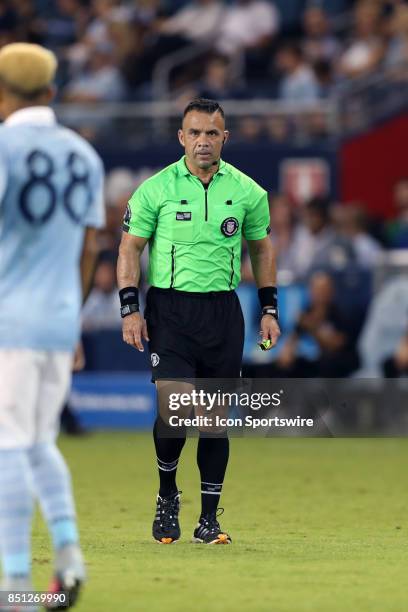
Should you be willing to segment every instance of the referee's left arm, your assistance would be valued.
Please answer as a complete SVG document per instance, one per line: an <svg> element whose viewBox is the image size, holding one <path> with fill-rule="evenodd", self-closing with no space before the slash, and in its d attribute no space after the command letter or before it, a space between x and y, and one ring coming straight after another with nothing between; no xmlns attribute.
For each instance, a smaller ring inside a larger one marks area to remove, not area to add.
<svg viewBox="0 0 408 612"><path fill-rule="evenodd" d="M249 205L245 218L243 232L247 242L253 273L258 290L262 311L260 330L264 350L269 350L277 343L280 333L278 318L276 276L276 258L272 243L268 235L270 231L270 219L268 197L266 192L255 184L252 194L248 198Z"/></svg>
<svg viewBox="0 0 408 612"><path fill-rule="evenodd" d="M276 260L274 248L270 238L267 236L258 240L247 240L250 259L254 277L257 287L259 288L271 286L276 286Z"/></svg>
<svg viewBox="0 0 408 612"><path fill-rule="evenodd" d="M253 272L256 284L259 289L269 287L276 287L276 259L274 249L269 236L256 240L248 240L248 248ZM267 314L262 316L260 333L262 336L262 341L270 340L271 344L267 350L273 347L277 342L280 335L280 330L277 320L272 316ZM266 304L265 307L273 307L273 304Z"/></svg>

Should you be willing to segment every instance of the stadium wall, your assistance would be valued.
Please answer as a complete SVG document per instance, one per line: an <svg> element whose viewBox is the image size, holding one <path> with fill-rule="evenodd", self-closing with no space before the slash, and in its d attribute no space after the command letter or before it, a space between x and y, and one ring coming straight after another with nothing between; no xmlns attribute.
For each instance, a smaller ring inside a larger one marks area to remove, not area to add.
<svg viewBox="0 0 408 612"><path fill-rule="evenodd" d="M342 202L354 202L358 201L364 203L373 215L383 218L391 218L395 213L392 203L393 186L396 180L408 174L408 170L406 148L408 140L408 113L384 123L366 134L357 136L345 142L341 147L339 153L340 193Z"/></svg>

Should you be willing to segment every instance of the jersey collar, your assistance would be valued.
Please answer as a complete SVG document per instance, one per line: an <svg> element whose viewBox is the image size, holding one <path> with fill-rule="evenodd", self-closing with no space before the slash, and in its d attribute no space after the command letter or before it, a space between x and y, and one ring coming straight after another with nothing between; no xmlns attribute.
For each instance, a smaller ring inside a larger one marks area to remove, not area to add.
<svg viewBox="0 0 408 612"><path fill-rule="evenodd" d="M56 122L55 112L50 108L46 106L33 106L20 109L11 114L4 122L5 125L11 126L23 124L46 125L54 125Z"/></svg>
<svg viewBox="0 0 408 612"><path fill-rule="evenodd" d="M185 156L184 156L176 163L177 170L180 176L187 176L191 174L185 162ZM226 162L225 162L221 159L220 159L218 172L216 172L214 176L217 174L225 174L226 172Z"/></svg>

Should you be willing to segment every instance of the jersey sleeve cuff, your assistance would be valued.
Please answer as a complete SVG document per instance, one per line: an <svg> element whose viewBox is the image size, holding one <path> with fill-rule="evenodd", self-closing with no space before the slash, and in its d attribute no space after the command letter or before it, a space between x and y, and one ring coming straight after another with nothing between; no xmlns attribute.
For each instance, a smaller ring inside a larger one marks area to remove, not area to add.
<svg viewBox="0 0 408 612"><path fill-rule="evenodd" d="M253 232L252 232L248 234L245 233L244 236L246 240L251 240L249 241L256 240L260 240L264 238L268 235L268 232L265 230L261 230L263 231Z"/></svg>
<svg viewBox="0 0 408 612"><path fill-rule="evenodd" d="M123 224L123 231L132 235L148 239L150 238L153 232L145 229L143 229L136 227L131 227L125 224Z"/></svg>
<svg viewBox="0 0 408 612"><path fill-rule="evenodd" d="M84 227L88 227L96 229L102 229L104 228L106 224L105 220L85 220Z"/></svg>

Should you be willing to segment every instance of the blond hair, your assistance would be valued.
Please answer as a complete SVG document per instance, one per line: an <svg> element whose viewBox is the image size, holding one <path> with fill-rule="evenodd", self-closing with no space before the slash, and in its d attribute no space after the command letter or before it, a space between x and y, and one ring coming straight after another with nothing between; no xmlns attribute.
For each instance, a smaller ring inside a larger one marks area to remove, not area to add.
<svg viewBox="0 0 408 612"><path fill-rule="evenodd" d="M39 45L26 43L13 43L4 46L0 51L0 80L7 89L18 96L25 98L33 98L42 93L52 82L55 76L57 65L57 60L55 54Z"/></svg>

